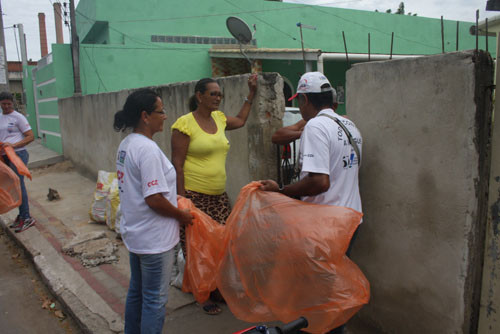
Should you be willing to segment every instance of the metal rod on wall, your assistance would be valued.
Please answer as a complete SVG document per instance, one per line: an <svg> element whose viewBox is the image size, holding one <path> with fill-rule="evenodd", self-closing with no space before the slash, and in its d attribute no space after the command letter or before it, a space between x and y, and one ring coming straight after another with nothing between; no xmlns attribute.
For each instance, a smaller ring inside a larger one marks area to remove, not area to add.
<svg viewBox="0 0 500 334"><path fill-rule="evenodd" d="M303 40L302 25L300 22L296 24L299 26L300 30L301 41L302 53L303 57L304 73L306 73L307 72L306 65L305 53Z"/></svg>
<svg viewBox="0 0 500 334"><path fill-rule="evenodd" d="M343 30L342 32L344 45L345 49L346 57L347 66L349 67L349 63L348 50L347 48L345 34Z"/></svg>
<svg viewBox="0 0 500 334"><path fill-rule="evenodd" d="M370 61L371 57L371 52L370 37L370 33L368 33L368 61Z"/></svg>
<svg viewBox="0 0 500 334"><path fill-rule="evenodd" d="M393 51L393 44L394 36L394 32L392 32L391 37L391 43L390 54L390 58L388 59L392 59Z"/></svg>
<svg viewBox="0 0 500 334"><path fill-rule="evenodd" d="M476 25L475 30L476 44L476 48L475 49L477 53L478 51L478 33L479 29L478 25L479 17L479 10L477 10L476 13Z"/></svg>
<svg viewBox="0 0 500 334"><path fill-rule="evenodd" d="M459 49L459 21L457 21L456 37L456 51L460 50Z"/></svg>
<svg viewBox="0 0 500 334"><path fill-rule="evenodd" d="M488 18L486 18L485 21L485 26L486 32L485 36L486 46L486 52L488 52Z"/></svg>
<svg viewBox="0 0 500 334"><path fill-rule="evenodd" d="M442 45L442 53L445 53L444 38L444 25L443 16L441 16L441 29Z"/></svg>

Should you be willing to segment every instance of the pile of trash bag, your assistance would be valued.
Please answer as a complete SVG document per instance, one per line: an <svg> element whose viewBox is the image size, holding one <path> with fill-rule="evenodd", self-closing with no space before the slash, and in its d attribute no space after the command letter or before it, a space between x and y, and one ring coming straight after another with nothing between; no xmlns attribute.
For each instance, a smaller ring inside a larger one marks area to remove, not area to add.
<svg viewBox="0 0 500 334"><path fill-rule="evenodd" d="M349 208L307 203L293 199L278 193L260 191L260 182L252 182L241 190L232 212L224 226L218 224L199 210L190 206L185 198L178 201L179 208L189 208L195 217L193 225L187 228L187 257L183 290L192 291L198 302L206 301L211 290L218 288L235 317L248 322L276 321L289 322L303 315L310 325L304 330L311 333L322 333L346 323L364 304L368 303L370 295L369 283L359 268L345 254L351 239L362 218L362 214Z"/></svg>
<svg viewBox="0 0 500 334"><path fill-rule="evenodd" d="M19 177L16 174L0 157L0 214L6 213L16 207L20 206L22 202L20 183ZM28 177L31 181L32 177L27 167L17 155L11 146L5 146L4 149L5 153L10 161L16 168L18 170L19 174Z"/></svg>

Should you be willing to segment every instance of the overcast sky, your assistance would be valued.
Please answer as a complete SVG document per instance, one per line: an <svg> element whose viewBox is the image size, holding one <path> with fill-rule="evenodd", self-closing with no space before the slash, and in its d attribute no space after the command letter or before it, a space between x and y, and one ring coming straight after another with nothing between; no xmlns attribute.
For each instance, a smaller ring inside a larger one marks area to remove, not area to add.
<svg viewBox="0 0 500 334"><path fill-rule="evenodd" d="M7 53L7 60L14 61L20 60L18 33L12 26L22 22L27 41L27 51L29 59L37 60L41 57L39 37L38 13L45 12L48 44L51 52L51 43L55 43L55 27L52 3L57 0L0 0L2 5L4 29ZM486 0L405 0L405 8L406 12L416 13L420 16L439 18L442 14L445 19L475 22L475 10L480 9L480 20L500 14L500 12L485 12ZM376 9L383 12L390 8L393 12L399 7L400 0L339 0L335 1L327 0L285 0L283 2L321 5L374 11ZM65 43L69 43L69 29L63 24L64 39ZM78 5L78 0L74 1Z"/></svg>

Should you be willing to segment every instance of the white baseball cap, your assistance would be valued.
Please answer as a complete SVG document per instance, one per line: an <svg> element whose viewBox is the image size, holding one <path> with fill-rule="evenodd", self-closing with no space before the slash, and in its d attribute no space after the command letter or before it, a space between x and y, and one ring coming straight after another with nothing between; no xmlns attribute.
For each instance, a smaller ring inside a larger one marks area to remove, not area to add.
<svg viewBox="0 0 500 334"><path fill-rule="evenodd" d="M324 74L320 72L308 72L303 74L300 79L298 83L297 89L297 93L287 100L290 101L297 97L299 93L320 93L330 91L334 91L330 83ZM326 84L328 84L328 87L321 87Z"/></svg>

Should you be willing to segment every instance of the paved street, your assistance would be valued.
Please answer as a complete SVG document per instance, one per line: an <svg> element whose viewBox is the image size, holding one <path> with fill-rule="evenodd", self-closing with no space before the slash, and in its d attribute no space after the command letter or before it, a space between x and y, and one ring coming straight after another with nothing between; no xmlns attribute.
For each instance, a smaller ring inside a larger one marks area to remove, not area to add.
<svg viewBox="0 0 500 334"><path fill-rule="evenodd" d="M61 321L56 315L56 311L61 312L61 305L55 301L53 309L49 307L55 299L46 288L39 276L20 248L0 229L0 332L4 334L33 333L68 334L81 332L70 317L66 316ZM41 308L45 301L47 309Z"/></svg>

